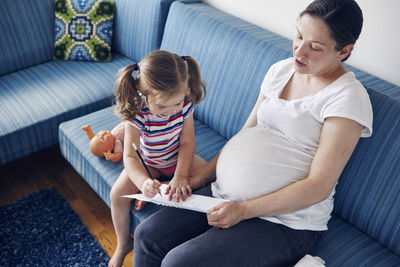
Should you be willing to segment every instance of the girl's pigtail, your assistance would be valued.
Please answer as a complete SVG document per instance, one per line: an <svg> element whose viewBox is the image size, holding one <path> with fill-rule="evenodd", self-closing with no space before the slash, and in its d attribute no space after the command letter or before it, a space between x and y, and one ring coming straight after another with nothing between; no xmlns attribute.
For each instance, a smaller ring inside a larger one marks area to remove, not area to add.
<svg viewBox="0 0 400 267"><path fill-rule="evenodd" d="M122 120L132 120L140 109L142 104L142 101L137 88L137 81L132 75L134 71L138 70L138 64L134 64L125 67L119 70L116 81L115 88L115 103L114 113L118 114Z"/></svg>
<svg viewBox="0 0 400 267"><path fill-rule="evenodd" d="M201 78L200 69L197 62L193 58L189 56L185 56L184 59L186 62L188 67L188 71L189 77L188 76L189 95L189 99L193 104L197 104L201 102L205 97L206 93L206 87L204 83Z"/></svg>

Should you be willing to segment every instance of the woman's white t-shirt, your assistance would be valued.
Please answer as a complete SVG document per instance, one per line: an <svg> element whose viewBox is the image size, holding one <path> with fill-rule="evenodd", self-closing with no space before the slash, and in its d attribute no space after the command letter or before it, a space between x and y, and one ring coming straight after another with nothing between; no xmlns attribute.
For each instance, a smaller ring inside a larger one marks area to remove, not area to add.
<svg viewBox="0 0 400 267"><path fill-rule="evenodd" d="M328 117L344 117L360 123L363 127L361 137L369 137L372 133L372 122L373 114L369 97L365 89L355 77L354 73L348 72L323 89L316 93L299 99L287 100L278 98L294 72L293 57L274 64L268 72L261 86L261 92L266 98L260 105L257 115L257 126L240 132L227 143L222 150L218 161L216 173L217 179L212 185L213 196L240 202L260 197L269 194L306 177L318 147L321 131L324 121ZM294 229L325 230L333 207L333 197L335 190L333 190L329 198L319 203L293 213L261 218L277 223L283 224Z"/></svg>

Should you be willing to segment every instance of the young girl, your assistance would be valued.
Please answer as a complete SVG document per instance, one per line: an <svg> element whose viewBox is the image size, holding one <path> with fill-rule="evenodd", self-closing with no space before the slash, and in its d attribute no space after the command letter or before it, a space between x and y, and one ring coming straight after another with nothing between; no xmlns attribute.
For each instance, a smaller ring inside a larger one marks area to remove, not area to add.
<svg viewBox="0 0 400 267"><path fill-rule="evenodd" d="M122 195L133 194L139 191L151 198L158 193L162 182L171 179L166 192L171 200L174 196L178 202L182 197L183 202L192 192L187 179L205 165L205 161L198 156L194 155L195 145L193 113L193 105L198 103L205 97L205 87L202 82L197 62L189 56L181 57L166 51L154 51L137 64L130 65L120 70L116 83L116 104L115 111L125 123L124 150L123 157L124 169L111 189L111 211L118 242L116 250L110 261L108 266L121 266L126 255L133 247L133 241L130 235L130 217L131 199L119 197ZM136 144L152 175L156 179L152 180L147 174L139 158L133 148L132 143ZM138 210L143 208L144 203L137 201L134 207ZM132 75L136 72L136 76Z"/></svg>

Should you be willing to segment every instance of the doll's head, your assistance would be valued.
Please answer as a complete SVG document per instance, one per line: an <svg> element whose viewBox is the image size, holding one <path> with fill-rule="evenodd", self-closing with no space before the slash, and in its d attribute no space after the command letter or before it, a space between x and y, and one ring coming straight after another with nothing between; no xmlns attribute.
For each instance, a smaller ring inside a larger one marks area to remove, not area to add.
<svg viewBox="0 0 400 267"><path fill-rule="evenodd" d="M124 124L120 124L115 127L111 132L106 130L101 130L95 135L89 124L82 126L82 130L84 130L90 140L89 146L91 151L95 156L100 157L104 157L108 160L115 162L119 162L122 157L123 148L124 128Z"/></svg>
<svg viewBox="0 0 400 267"><path fill-rule="evenodd" d="M116 137L109 131L105 130L101 130L90 140L90 144L89 144L91 152L96 156L100 157L104 157L104 153L106 152L113 151L116 139Z"/></svg>
<svg viewBox="0 0 400 267"><path fill-rule="evenodd" d="M113 151L115 145L116 139L116 138L110 131L104 130L99 131L96 135L94 133L89 124L88 125L84 125L82 128L86 133L88 137L90 140L89 146L92 153L96 156L101 157L105 157L104 153Z"/></svg>

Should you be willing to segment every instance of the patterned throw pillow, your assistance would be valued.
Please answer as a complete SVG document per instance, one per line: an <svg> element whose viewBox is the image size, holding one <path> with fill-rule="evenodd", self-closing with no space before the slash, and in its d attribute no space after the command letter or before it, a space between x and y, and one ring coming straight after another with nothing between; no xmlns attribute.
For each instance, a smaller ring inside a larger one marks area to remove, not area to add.
<svg viewBox="0 0 400 267"><path fill-rule="evenodd" d="M61 60L101 61L106 62L111 60L111 50L113 23L115 8L115 2L111 1L85 0L55 0L55 39L54 60Z"/></svg>

